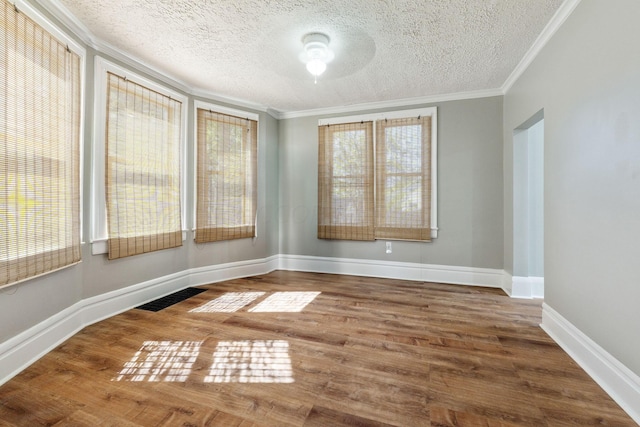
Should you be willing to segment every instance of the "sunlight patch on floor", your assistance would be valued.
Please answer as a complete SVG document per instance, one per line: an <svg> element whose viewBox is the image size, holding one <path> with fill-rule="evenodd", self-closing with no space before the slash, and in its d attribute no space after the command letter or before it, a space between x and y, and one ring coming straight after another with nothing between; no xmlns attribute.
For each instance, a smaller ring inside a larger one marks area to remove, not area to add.
<svg viewBox="0 0 640 427"><path fill-rule="evenodd" d="M265 292L228 292L221 296L189 311L192 313L231 313L236 312L265 294Z"/></svg>
<svg viewBox="0 0 640 427"><path fill-rule="evenodd" d="M215 351L213 363L210 369L209 375L205 377L205 382L218 383L294 383L291 362L289 355L289 343L284 340L248 340L246 341L231 341L219 342Z"/></svg>
<svg viewBox="0 0 640 427"><path fill-rule="evenodd" d="M191 371L192 367L198 357L202 341L145 341L142 346L135 354L130 361L125 363L119 374L113 381L126 381L139 382L143 381L154 382L185 382Z"/></svg>
<svg viewBox="0 0 640 427"><path fill-rule="evenodd" d="M322 292L299 292L293 291L291 292L275 292L257 305L249 310L249 312L300 312Z"/></svg>

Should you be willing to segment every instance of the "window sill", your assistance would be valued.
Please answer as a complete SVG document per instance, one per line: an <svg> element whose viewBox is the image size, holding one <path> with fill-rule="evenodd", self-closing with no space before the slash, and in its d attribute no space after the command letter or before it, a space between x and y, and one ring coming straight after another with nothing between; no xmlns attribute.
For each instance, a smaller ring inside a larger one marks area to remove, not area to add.
<svg viewBox="0 0 640 427"><path fill-rule="evenodd" d="M108 239L99 239L91 241L91 250L92 255L108 254ZM184 242L186 239L187 230L182 230L182 241Z"/></svg>

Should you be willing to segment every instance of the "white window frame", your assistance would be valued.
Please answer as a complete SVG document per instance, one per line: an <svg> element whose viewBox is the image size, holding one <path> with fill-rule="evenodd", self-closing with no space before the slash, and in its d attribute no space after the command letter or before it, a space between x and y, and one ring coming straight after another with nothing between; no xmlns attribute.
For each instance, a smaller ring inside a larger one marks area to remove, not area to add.
<svg viewBox="0 0 640 427"><path fill-rule="evenodd" d="M375 130L375 122L380 120L391 119L399 119L422 116L420 117L431 116L431 203L430 222L431 238L438 238L437 213L437 143L437 107L427 107L424 108L365 114L318 119L318 126L335 125L339 124L363 122L373 122L373 129ZM373 149L375 154L376 137L376 133L374 130L373 135L374 146ZM403 239L392 239L384 238L383 240L405 240ZM375 179L374 181L374 192L375 190Z"/></svg>
<svg viewBox="0 0 640 427"><path fill-rule="evenodd" d="M107 73L111 72L181 102L181 127L180 140L181 152L180 165L181 169L180 184L181 193L182 241L186 238L187 223L186 198L186 152L187 130L188 97L165 86L157 83L134 72L118 65L100 56L96 56L94 71L95 80L94 93L94 132L92 164L92 178L91 187L92 191L91 240L93 255L108 253L108 236L105 182L106 131L107 97Z"/></svg>
<svg viewBox="0 0 640 427"><path fill-rule="evenodd" d="M259 114L253 113L246 111L227 107L195 99L193 103L194 107L193 124L193 151L197 154L198 116L197 109L209 110L214 112L248 119L256 121L257 125L256 134L257 134L256 149L256 157L258 160L257 168L259 168L260 132L260 125ZM191 227L192 237L195 241L195 233L197 209L197 158L194 154L192 167L193 173L193 197L191 221ZM257 217L259 210L256 205L255 231L254 240L258 237L258 224ZM257 197L259 200L259 193Z"/></svg>

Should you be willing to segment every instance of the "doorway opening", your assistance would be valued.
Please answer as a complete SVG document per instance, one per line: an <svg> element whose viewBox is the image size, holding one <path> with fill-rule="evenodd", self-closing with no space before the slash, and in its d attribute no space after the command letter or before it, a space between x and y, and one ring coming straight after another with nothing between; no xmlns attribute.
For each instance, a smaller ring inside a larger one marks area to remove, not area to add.
<svg viewBox="0 0 640 427"><path fill-rule="evenodd" d="M513 131L513 144L513 275L511 296L515 298L544 298L544 115L542 110Z"/></svg>

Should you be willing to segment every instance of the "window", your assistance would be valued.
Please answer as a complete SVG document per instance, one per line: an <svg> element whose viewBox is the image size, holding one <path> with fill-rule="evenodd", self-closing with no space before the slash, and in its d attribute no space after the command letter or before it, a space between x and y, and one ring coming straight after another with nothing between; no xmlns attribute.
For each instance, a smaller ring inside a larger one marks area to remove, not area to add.
<svg viewBox="0 0 640 427"><path fill-rule="evenodd" d="M365 240L374 240L374 202L373 129L372 122L364 122L319 126L319 214L318 237L328 239Z"/></svg>
<svg viewBox="0 0 640 427"><path fill-rule="evenodd" d="M181 172L183 161L182 149L184 138L184 97L98 58L96 70L97 78L96 93L99 122L104 123L104 129L96 126L97 142L104 138L104 145L96 145L95 169L98 174L93 188L101 188L94 197L101 202L94 205L98 211L104 209L104 222L97 220L94 237L107 237L109 259L113 259L182 246L182 183Z"/></svg>
<svg viewBox="0 0 640 427"><path fill-rule="evenodd" d="M376 238L429 241L431 237L430 220L431 187L430 182L431 176L430 171L431 159L430 154L431 124L432 116L421 115L420 117L378 120L376 126Z"/></svg>
<svg viewBox="0 0 640 427"><path fill-rule="evenodd" d="M430 241L437 233L435 208L436 194L436 108L319 120L318 238L330 239L361 240L390 239Z"/></svg>
<svg viewBox="0 0 640 427"><path fill-rule="evenodd" d="M257 198L257 115L240 112L202 103L196 103L197 114L196 123L197 140L196 167L196 220L195 241L199 243L255 237L255 230Z"/></svg>
<svg viewBox="0 0 640 427"><path fill-rule="evenodd" d="M0 55L2 62L0 69L0 211L0 286L14 283L80 262L81 223L80 214L80 151L82 86L81 73L83 58L81 49L63 36L24 4L19 7L3 1L0 11Z"/></svg>

